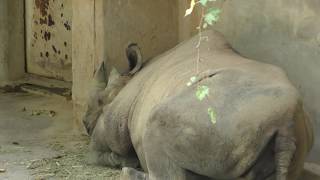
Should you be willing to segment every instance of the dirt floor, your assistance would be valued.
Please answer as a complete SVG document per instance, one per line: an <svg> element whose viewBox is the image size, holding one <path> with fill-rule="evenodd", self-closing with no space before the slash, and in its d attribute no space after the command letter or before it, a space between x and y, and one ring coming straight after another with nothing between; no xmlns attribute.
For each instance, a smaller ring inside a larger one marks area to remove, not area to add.
<svg viewBox="0 0 320 180"><path fill-rule="evenodd" d="M87 164L86 157L89 140L87 136L83 135L72 129L72 103L57 97L47 97L25 93L4 93L0 91L0 179L3 180L7 179L12 180L25 180L34 179L38 180L55 179L93 179L110 180L119 178L119 170ZM319 180L320 178L314 174L320 174L320 167L314 164L306 164L307 169L301 179L306 180Z"/></svg>
<svg viewBox="0 0 320 180"><path fill-rule="evenodd" d="M0 93L0 179L20 180L39 179L118 179L119 174L119 170L86 164L86 155L88 144L88 137L79 133L72 129L72 104L63 99L46 97L24 93Z"/></svg>

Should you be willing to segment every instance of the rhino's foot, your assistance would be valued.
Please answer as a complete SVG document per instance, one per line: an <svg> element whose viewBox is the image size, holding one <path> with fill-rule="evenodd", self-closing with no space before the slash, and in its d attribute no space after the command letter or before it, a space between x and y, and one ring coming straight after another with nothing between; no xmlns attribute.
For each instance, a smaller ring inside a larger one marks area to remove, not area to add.
<svg viewBox="0 0 320 180"><path fill-rule="evenodd" d="M90 157L89 163L92 164L96 164L104 166L114 167L118 168L119 167L130 167L135 168L139 167L140 164L138 158L136 157L124 157L117 154L113 152L92 152L91 151L89 159Z"/></svg>
<svg viewBox="0 0 320 180"><path fill-rule="evenodd" d="M123 167L125 168L122 168L122 171L120 175L120 180L146 180L148 179L146 174L142 172L136 170L132 168L127 167Z"/></svg>

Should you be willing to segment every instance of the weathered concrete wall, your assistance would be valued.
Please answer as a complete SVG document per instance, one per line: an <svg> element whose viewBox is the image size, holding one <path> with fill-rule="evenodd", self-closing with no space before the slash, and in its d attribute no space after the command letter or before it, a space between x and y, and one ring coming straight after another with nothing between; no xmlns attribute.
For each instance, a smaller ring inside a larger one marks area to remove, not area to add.
<svg viewBox="0 0 320 180"><path fill-rule="evenodd" d="M0 3L0 64L0 84L7 82L11 80L15 80L23 76L25 71L24 66L25 59L24 40L24 2L21 0L1 0Z"/></svg>
<svg viewBox="0 0 320 180"><path fill-rule="evenodd" d="M198 33L198 31L197 27L199 26L201 14L200 8L194 8L193 13L190 15L186 17L185 16L185 12L190 6L190 0L176 0L178 3L178 30L179 42L181 42L188 39Z"/></svg>
<svg viewBox="0 0 320 180"><path fill-rule="evenodd" d="M106 0L104 5L105 19L105 43L106 55L109 61L116 66L119 71L125 71L128 66L125 50L130 43L137 43L141 50L143 58L145 61L175 46L178 41L178 21L177 17L178 13L177 1L169 0L158 0L154 1L146 0L137 0L133 1L123 0Z"/></svg>
<svg viewBox="0 0 320 180"><path fill-rule="evenodd" d="M66 81L72 81L72 38L71 34L72 20L72 1L68 0L26 0L26 18L27 62L27 71L30 73L48 77Z"/></svg>
<svg viewBox="0 0 320 180"><path fill-rule="evenodd" d="M316 144L311 156L313 161L320 162L320 89L320 0L227 0L223 7L223 14L221 19L216 28L223 33L234 48L241 54L250 58L277 65L285 69L288 74L290 79L300 91L304 100L305 105L312 118L316 132Z"/></svg>

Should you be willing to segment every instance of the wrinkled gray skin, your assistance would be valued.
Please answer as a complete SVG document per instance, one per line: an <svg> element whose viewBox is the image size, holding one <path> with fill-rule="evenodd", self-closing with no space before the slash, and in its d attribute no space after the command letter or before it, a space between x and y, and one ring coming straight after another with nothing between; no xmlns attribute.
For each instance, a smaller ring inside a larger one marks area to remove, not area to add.
<svg viewBox="0 0 320 180"><path fill-rule="evenodd" d="M101 103L97 103L97 98L92 98L84 122L92 138L91 143L92 154L97 162L104 165L123 167L121 179L181 180L188 179L233 179L258 180L263 179L288 180L295 180L299 175L303 167L303 162L313 143L313 131L309 120L302 107L301 100L297 91L288 80L283 70L271 65L261 63L244 58L232 51L222 36L216 32L208 31L203 34L208 37L210 41L203 41L201 48L201 61L199 65L199 77L197 82L190 87L185 85L195 73L197 51L195 47L199 38L195 37L179 45L170 51L154 59L146 65L130 80L121 76L112 81L110 79L106 89L101 88L99 92L104 96L92 95L99 98L112 97ZM209 86L210 90L209 97L201 103L195 96L197 84ZM208 107L213 107L217 115L217 124L212 124L207 112ZM131 167L137 167L138 161L145 172L140 172ZM107 95L113 87L116 87L112 96ZM107 82L96 80L102 84Z"/></svg>

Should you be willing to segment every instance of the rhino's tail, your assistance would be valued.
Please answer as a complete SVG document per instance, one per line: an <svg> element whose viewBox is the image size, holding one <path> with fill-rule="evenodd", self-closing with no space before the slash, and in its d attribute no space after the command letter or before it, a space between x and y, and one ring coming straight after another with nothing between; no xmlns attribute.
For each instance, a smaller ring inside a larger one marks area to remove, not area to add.
<svg viewBox="0 0 320 180"><path fill-rule="evenodd" d="M276 136L275 141L275 152L276 172L276 180L288 180L289 171L289 167L291 166L294 155L296 151L296 141L294 137L294 128L290 126L291 127L285 127L279 130Z"/></svg>
<svg viewBox="0 0 320 180"><path fill-rule="evenodd" d="M297 179L303 170L305 158L312 147L313 143L313 130L308 116L304 110L301 101L297 105L292 121L287 122L287 125L282 128L278 130L278 133L276 137L276 145L275 149L276 157L275 155L276 165L276 172L277 180L293 180Z"/></svg>

